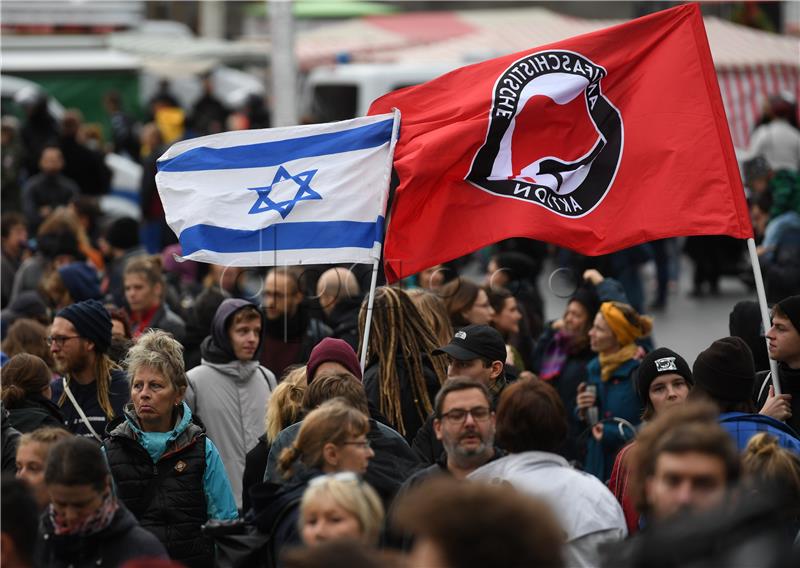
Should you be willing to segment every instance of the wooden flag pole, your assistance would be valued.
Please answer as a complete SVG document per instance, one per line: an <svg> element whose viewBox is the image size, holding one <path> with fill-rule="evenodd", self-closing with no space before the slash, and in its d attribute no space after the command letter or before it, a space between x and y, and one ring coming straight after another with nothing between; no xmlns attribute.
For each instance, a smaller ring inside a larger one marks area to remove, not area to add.
<svg viewBox="0 0 800 568"><path fill-rule="evenodd" d="M748 238L747 243L756 286L757 295L761 313L763 329L764 328L765 335L771 326L769 309L767 303L764 285L757 252L755 242L753 238ZM769 361L772 383L776 397L781 394L777 362L769 357ZM769 340L765 338L767 345L767 350L769 347Z"/></svg>

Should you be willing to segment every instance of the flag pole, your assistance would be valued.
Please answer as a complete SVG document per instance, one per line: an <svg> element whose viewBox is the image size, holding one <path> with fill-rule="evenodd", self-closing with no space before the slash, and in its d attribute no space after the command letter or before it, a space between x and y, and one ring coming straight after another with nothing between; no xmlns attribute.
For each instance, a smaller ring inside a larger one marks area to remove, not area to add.
<svg viewBox="0 0 800 568"><path fill-rule="evenodd" d="M360 364L363 375L365 367L372 321L372 316L374 300L376 289L378 271L380 259L378 258L373 261L373 267L366 315L366 319L364 335L360 359Z"/></svg>
<svg viewBox="0 0 800 568"><path fill-rule="evenodd" d="M748 238L747 243L756 286L757 294L765 335L771 326L763 279L755 243L754 238ZM769 357L769 362L774 393L777 396L781 394L777 362ZM769 347L769 340L765 338L768 350Z"/></svg>
<svg viewBox="0 0 800 568"><path fill-rule="evenodd" d="M360 358L360 364L363 375L366 364L366 360L372 323L372 317L379 265L383 246L381 245L377 247L377 251L373 261L373 267L367 307L365 327L361 353ZM385 185L387 189L387 199L391 178L391 174L393 163L394 150L398 138L400 125L400 111L396 108L392 109L394 116L394 120L390 144L390 148L384 177ZM384 201L384 210L386 205Z"/></svg>

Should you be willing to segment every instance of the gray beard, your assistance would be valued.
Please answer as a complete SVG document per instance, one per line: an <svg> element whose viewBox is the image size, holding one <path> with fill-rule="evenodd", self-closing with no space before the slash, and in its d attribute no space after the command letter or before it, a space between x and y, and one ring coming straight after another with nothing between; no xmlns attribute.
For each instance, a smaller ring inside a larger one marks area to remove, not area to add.
<svg viewBox="0 0 800 568"><path fill-rule="evenodd" d="M493 440L489 441L483 440L479 446L473 449L468 449L464 448L457 443L453 444L443 442L448 458L453 460L459 467L473 467L477 465L482 465L491 455L493 451Z"/></svg>

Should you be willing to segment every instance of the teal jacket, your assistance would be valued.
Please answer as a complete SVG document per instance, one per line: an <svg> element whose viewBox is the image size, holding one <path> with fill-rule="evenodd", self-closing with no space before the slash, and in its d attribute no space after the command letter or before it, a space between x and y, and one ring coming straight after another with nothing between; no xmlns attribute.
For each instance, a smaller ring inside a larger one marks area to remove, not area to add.
<svg viewBox="0 0 800 568"><path fill-rule="evenodd" d="M635 431L631 426L635 427L641 422L642 406L636 391L632 374L641 362L635 359L628 360L616 369L608 381L603 382L601 377L599 357L595 357L587 365L588 384L597 386L597 403L600 419L603 423L603 437L600 442L596 441L589 431L588 436L585 470L605 482L610 478L612 468L617 452L635 435Z"/></svg>

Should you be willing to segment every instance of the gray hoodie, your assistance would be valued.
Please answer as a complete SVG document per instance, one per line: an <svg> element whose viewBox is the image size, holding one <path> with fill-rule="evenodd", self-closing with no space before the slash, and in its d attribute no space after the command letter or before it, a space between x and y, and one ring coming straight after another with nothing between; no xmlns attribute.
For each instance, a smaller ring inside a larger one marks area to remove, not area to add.
<svg viewBox="0 0 800 568"><path fill-rule="evenodd" d="M246 455L258 442L258 438L265 430L266 405L277 384L274 374L258 363L258 349L251 361L240 361L236 359L227 334L228 324L235 313L252 304L242 299L227 299L219 306L212 323L212 334L202 342L202 364L187 373L189 384L186 394L186 401L193 413L200 417L209 437L219 449L237 504L241 508L242 481Z"/></svg>

